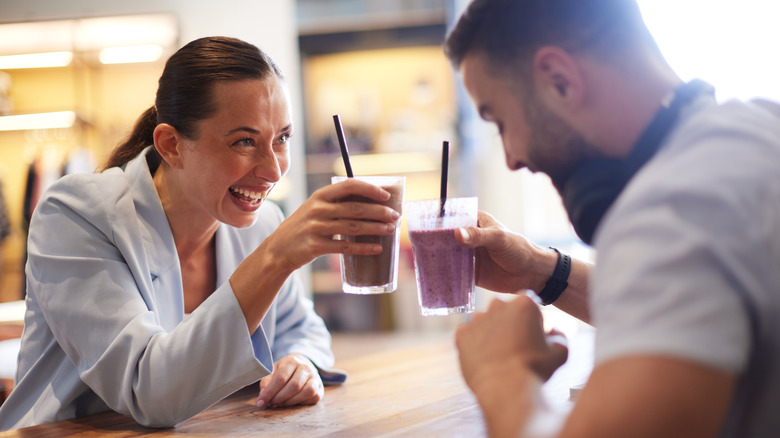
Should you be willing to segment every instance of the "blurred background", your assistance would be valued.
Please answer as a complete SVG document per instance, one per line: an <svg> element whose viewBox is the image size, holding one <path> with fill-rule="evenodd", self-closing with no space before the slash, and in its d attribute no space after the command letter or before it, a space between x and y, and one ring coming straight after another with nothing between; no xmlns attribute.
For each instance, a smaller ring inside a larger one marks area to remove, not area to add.
<svg viewBox="0 0 780 438"><path fill-rule="evenodd" d="M127 3L96 0L0 0L0 255L0 302L22 299L27 222L41 192L63 174L94 171L129 130L140 113L153 104L157 81L166 58L181 45L204 35L227 35L247 40L267 52L282 68L291 90L296 126L291 171L272 195L288 215L313 191L330 182L330 177L343 171L331 115L341 114L356 174L397 174L407 176L406 200L438 197L441 144L446 139L451 145L449 196L479 196L480 208L493 214L508 227L543 245L553 245L579 257L591 258L595 255L576 238L567 220L559 198L546 176L507 170L496 129L480 121L440 48L443 38L468 0L224 0L217 2L182 0L135 0ZM720 100L761 96L780 101L779 8L774 0L641 0L640 6L667 59L685 80L698 76L717 86ZM342 294L337 256L319 258L302 272L318 311L334 332L451 330L468 316L420 317L410 247L404 231L399 290L392 294L368 296ZM547 308L550 324L574 331L580 324ZM479 290L477 307L484 308L494 294Z"/></svg>

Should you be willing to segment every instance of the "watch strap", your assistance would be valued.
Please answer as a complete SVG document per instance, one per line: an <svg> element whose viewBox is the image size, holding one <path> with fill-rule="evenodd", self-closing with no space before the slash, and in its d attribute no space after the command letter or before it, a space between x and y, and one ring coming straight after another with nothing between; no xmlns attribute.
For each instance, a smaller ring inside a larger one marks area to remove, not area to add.
<svg viewBox="0 0 780 438"><path fill-rule="evenodd" d="M552 275L546 283L544 288L537 294L545 306L551 304L557 300L568 285L568 280L571 270L571 259L569 255L561 253L557 248L549 247L558 254L558 258L556 266Z"/></svg>

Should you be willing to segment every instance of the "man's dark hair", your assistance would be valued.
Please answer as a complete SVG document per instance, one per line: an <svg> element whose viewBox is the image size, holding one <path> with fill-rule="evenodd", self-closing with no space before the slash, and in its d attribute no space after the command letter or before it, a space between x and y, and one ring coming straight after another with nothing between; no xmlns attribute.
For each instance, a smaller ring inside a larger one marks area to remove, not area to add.
<svg viewBox="0 0 780 438"><path fill-rule="evenodd" d="M468 53L477 52L486 55L493 68L507 67L516 70L529 66L533 55L539 48L548 45L558 46L573 53L587 51L603 57L618 55L628 49L644 46L659 51L643 22L638 6L634 0L473 0L446 39L444 51L456 70Z"/></svg>

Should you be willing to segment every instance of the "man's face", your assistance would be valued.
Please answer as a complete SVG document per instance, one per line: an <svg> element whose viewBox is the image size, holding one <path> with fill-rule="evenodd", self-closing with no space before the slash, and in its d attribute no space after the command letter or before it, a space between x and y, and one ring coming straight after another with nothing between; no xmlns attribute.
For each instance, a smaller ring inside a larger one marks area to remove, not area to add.
<svg viewBox="0 0 780 438"><path fill-rule="evenodd" d="M521 86L522 78L507 78L495 73L490 73L490 66L485 57L478 54L469 54L464 58L460 68L464 84L483 119L496 125L500 134L505 152L507 166L512 170L518 170L525 167L534 172L543 172L550 176L557 187L561 187L571 174L577 164L587 157L594 155L596 149L585 141L583 137L562 119L550 111L537 97L531 85Z"/></svg>

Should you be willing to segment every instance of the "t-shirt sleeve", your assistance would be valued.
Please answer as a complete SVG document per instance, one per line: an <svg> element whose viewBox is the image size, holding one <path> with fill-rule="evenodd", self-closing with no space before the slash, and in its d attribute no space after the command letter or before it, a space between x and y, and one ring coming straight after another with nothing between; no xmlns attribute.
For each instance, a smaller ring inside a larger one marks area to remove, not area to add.
<svg viewBox="0 0 780 438"><path fill-rule="evenodd" d="M728 371L739 371L746 366L751 346L750 289L756 287L755 278L766 277L762 260L763 231L757 227L755 213L766 202L765 195L750 190L743 171L735 170L725 154L713 154L708 174L700 174L695 145L663 170L639 174L606 216L596 237L597 263L591 281L591 306L598 331L596 341L596 362L601 363L621 356L640 355L666 355L705 364Z"/></svg>

